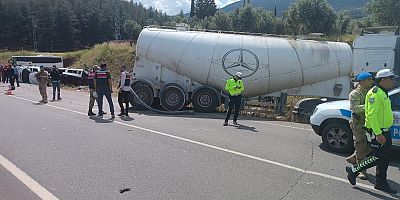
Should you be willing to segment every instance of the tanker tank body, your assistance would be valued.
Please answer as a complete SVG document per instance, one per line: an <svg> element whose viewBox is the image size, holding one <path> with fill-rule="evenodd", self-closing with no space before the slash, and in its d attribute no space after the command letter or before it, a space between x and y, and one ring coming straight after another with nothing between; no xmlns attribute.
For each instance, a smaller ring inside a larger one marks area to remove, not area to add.
<svg viewBox="0 0 400 200"><path fill-rule="evenodd" d="M352 60L352 51L350 46L346 43L306 40L294 40L285 38L223 33L191 31L183 31L172 29L146 28L141 33L138 40L136 54L135 71L136 79L132 87L146 103L151 104L158 98L162 107L168 110L178 110L191 102L196 111L211 112L221 103L221 94L224 93L225 81L237 72L242 72L245 89L243 97L253 97L292 88L298 87L350 75Z"/></svg>

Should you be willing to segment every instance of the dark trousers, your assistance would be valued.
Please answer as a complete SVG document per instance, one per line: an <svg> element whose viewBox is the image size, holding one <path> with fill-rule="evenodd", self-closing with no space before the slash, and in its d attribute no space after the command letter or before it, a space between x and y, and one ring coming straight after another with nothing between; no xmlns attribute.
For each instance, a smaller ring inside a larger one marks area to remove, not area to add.
<svg viewBox="0 0 400 200"><path fill-rule="evenodd" d="M60 96L60 81L52 81L53 95L53 99L55 99L55 96L57 90L57 97L58 99L62 98Z"/></svg>
<svg viewBox="0 0 400 200"><path fill-rule="evenodd" d="M7 73L5 73L1 76L3 76L2 79L3 84L4 83L8 83L8 78L9 80Z"/></svg>
<svg viewBox="0 0 400 200"><path fill-rule="evenodd" d="M233 120L233 121L237 121L238 116L239 114L241 102L241 95L237 95L239 96L229 96L230 101L229 102L229 108L226 115L225 122L229 122L228 121L230 118L231 114L233 110L233 107L235 110Z"/></svg>
<svg viewBox="0 0 400 200"><path fill-rule="evenodd" d="M372 140L371 144L372 151L365 160L356 165L355 166L356 172L360 172L372 167L376 166L376 184L380 185L381 184L387 184L387 171L389 164L391 148L392 144L392 140L390 132L384 132L383 135L386 139L386 143L382 146L383 145L378 144L376 140Z"/></svg>
<svg viewBox="0 0 400 200"><path fill-rule="evenodd" d="M19 81L19 77L16 73L16 75L14 75L14 78L18 88L19 87L20 87Z"/></svg>
<svg viewBox="0 0 400 200"><path fill-rule="evenodd" d="M103 96L105 96L108 102L110 109L111 116L112 115L114 115L114 107L111 95L111 91L107 90L97 90L96 93L97 91L98 99L97 97L98 109L99 115L102 115L103 111Z"/></svg>
<svg viewBox="0 0 400 200"><path fill-rule="evenodd" d="M15 83L14 85L15 80L14 76L10 76L10 81L11 89L15 89Z"/></svg>
<svg viewBox="0 0 400 200"><path fill-rule="evenodd" d="M121 111L122 114L128 115L129 109L129 98L128 100L129 94L131 92L127 91L121 91L120 93L119 91L118 97L118 101ZM125 110L123 104L125 103Z"/></svg>

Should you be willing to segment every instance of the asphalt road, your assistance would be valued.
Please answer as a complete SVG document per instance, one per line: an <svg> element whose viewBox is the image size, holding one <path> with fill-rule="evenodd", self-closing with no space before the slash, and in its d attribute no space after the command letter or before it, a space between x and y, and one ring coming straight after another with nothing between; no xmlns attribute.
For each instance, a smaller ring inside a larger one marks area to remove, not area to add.
<svg viewBox="0 0 400 200"><path fill-rule="evenodd" d="M399 199L398 195L389 195L373 189L375 169L368 170L371 175L369 181L357 180L358 184L355 188L347 182L344 156L327 152L321 143L321 138L314 133L309 125L284 122L275 122L246 117L239 117L240 126L222 127L223 114L210 114L162 115L151 112L132 112L129 119L117 118L113 121L106 118L102 119L86 117L88 100L88 94L84 92L62 90L63 100L44 105L36 103L40 99L37 86L22 84L11 97L4 94L6 84L0 83L1 92L0 97L0 200L37 199L97 199L233 199L322 199L326 200L347 199ZM400 191L400 156L396 151L387 175L392 186ZM120 108L114 100L116 111ZM107 102L104 110L108 111ZM122 193L122 189L130 189Z"/></svg>

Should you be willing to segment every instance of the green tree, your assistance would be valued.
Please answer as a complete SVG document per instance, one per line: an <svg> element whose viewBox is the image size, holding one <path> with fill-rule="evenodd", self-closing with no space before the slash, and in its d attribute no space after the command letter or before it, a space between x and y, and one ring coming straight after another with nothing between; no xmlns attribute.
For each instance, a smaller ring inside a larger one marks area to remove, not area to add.
<svg viewBox="0 0 400 200"><path fill-rule="evenodd" d="M398 26L400 25L400 0L372 0L367 4L366 8L368 13L372 15L372 19L376 22L381 25Z"/></svg>
<svg viewBox="0 0 400 200"><path fill-rule="evenodd" d="M247 32L255 32L257 27L257 17L252 6L246 5L247 6L236 9L231 15L232 21L232 29L236 31Z"/></svg>
<svg viewBox="0 0 400 200"><path fill-rule="evenodd" d="M223 11L218 10L216 13L211 20L212 20L214 25L216 26L211 29L224 30L232 30L231 24L231 20L228 14Z"/></svg>
<svg viewBox="0 0 400 200"><path fill-rule="evenodd" d="M132 20L126 20L124 23L123 28L125 37L131 39L137 40L142 29L142 28L136 21Z"/></svg>
<svg viewBox="0 0 400 200"><path fill-rule="evenodd" d="M194 8L195 12L195 16L199 19L203 19L207 17L213 16L216 12L217 10L215 2L215 0L196 0L195 6Z"/></svg>
<svg viewBox="0 0 400 200"><path fill-rule="evenodd" d="M298 0L293 4L289 8L284 14L284 18L289 32L293 34L306 34L311 32L332 33L334 32L334 27L336 20L336 15L333 10L331 5L325 0Z"/></svg>
<svg viewBox="0 0 400 200"><path fill-rule="evenodd" d="M337 16L337 17L335 25L335 29L337 34L345 34L348 30L349 25L351 21L351 19L348 13L349 12L339 12Z"/></svg>
<svg viewBox="0 0 400 200"><path fill-rule="evenodd" d="M54 16L55 20L53 32L54 36L53 47L53 51L70 51L76 49L75 47L78 46L76 38L77 29L74 28L78 23L76 16L71 7L71 5L68 1L60 0L56 8Z"/></svg>

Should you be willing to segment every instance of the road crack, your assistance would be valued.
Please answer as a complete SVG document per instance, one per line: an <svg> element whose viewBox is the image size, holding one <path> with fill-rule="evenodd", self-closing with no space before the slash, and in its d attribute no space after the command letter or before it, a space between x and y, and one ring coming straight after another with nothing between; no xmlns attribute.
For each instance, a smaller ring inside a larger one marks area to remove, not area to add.
<svg viewBox="0 0 400 200"><path fill-rule="evenodd" d="M307 171L313 166L314 162L314 153L315 145L311 138L310 139L311 132L309 130L305 130L307 133L306 137L310 142L311 146L310 163L305 169ZM301 173L299 177L295 180L294 184L291 185L290 188L284 196L279 199L282 200L286 198L293 190L298 184L305 174L306 173Z"/></svg>

